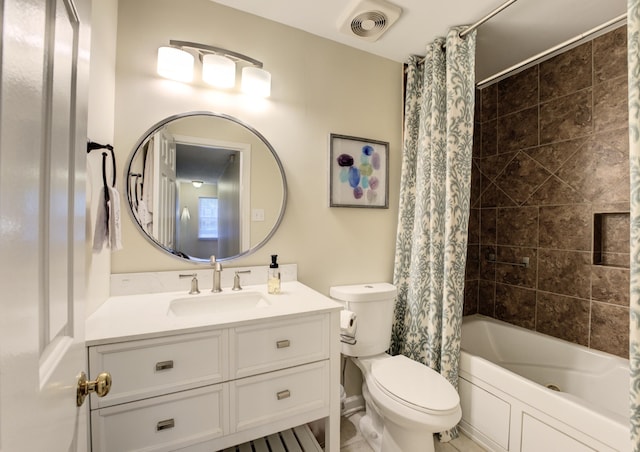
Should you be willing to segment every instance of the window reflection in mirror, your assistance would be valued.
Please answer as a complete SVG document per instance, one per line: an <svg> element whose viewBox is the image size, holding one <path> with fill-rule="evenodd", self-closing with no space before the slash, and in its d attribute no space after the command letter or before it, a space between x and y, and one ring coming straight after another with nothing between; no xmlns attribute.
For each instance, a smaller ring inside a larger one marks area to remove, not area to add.
<svg viewBox="0 0 640 452"><path fill-rule="evenodd" d="M205 112L193 112L167 118L154 126L139 140L130 157L126 175L128 205L140 232L155 245L175 256L192 261L208 261L211 255L223 260L248 254L263 245L272 235L282 219L286 202L286 181L281 163L273 148L258 131L230 116Z"/></svg>

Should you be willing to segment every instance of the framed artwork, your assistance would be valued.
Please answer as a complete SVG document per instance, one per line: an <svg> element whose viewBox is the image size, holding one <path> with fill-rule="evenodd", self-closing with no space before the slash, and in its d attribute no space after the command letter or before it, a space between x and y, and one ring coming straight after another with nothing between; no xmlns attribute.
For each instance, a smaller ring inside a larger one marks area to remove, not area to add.
<svg viewBox="0 0 640 452"><path fill-rule="evenodd" d="M329 207L349 207L388 208L388 163L389 143L370 139L334 134L330 134L329 179Z"/></svg>

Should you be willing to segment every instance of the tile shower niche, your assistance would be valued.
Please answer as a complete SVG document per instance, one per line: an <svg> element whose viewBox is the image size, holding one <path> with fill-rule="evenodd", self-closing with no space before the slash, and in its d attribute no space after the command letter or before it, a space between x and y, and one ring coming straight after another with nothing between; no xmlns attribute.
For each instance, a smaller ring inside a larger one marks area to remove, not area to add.
<svg viewBox="0 0 640 452"><path fill-rule="evenodd" d="M629 268L630 244L629 240L630 220L630 216L629 212L603 212L594 214L594 227L593 264L603 266Z"/></svg>

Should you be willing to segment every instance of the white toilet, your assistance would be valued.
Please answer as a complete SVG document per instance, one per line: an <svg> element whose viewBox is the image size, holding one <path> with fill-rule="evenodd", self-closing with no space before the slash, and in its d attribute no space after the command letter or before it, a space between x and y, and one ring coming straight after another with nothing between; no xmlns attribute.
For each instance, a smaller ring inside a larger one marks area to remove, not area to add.
<svg viewBox="0 0 640 452"><path fill-rule="evenodd" d="M453 428L461 419L460 399L455 389L443 376L426 366L401 355L391 356L385 353L390 345L394 306L397 289L389 283L366 284L330 287L330 296L356 315L354 328L355 344L342 342L342 354L350 357L363 373L363 395L366 406L366 413L359 424L361 432L375 452L434 452L433 434Z"/></svg>

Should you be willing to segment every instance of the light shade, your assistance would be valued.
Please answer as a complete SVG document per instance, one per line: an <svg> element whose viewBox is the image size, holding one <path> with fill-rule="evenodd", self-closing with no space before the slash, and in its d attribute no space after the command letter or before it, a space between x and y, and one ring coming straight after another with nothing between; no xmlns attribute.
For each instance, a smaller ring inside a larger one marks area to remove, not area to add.
<svg viewBox="0 0 640 452"><path fill-rule="evenodd" d="M191 82L193 78L194 56L188 52L174 47L161 47L158 49L157 68L157 73L163 77L182 82Z"/></svg>
<svg viewBox="0 0 640 452"><path fill-rule="evenodd" d="M227 57L221 55L211 54L206 54L203 58L203 70L202 77L205 82L213 86L220 88L232 88L235 84L236 65L234 61Z"/></svg>
<svg viewBox="0 0 640 452"><path fill-rule="evenodd" d="M203 181L199 180L194 180L193 179L192 184L194 188L199 188L203 185Z"/></svg>
<svg viewBox="0 0 640 452"><path fill-rule="evenodd" d="M244 93L262 97L269 97L271 88L271 75L268 71L252 66L247 66L242 69L242 77L241 88Z"/></svg>

